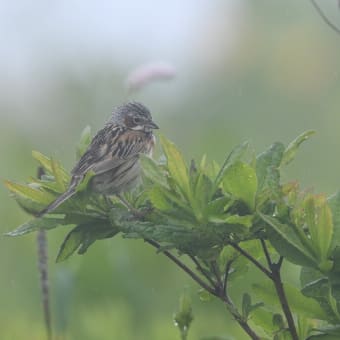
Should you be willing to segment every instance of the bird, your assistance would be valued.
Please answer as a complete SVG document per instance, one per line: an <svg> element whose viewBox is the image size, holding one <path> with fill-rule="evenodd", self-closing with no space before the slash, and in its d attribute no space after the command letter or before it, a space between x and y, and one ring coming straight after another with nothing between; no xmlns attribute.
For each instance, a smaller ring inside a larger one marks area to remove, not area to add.
<svg viewBox="0 0 340 340"><path fill-rule="evenodd" d="M102 129L97 132L86 150L71 171L71 179L67 190L46 207L38 213L38 218L53 211L76 193L77 186L81 183L87 173L91 171L93 175L88 184L89 189L93 192L102 194L106 197L110 195L116 195L120 197L121 193L131 190L138 184L141 172L139 157L140 154L146 154L151 156L155 143L154 129L159 129L158 125L153 122L151 114L147 107L138 102L132 101L119 106L115 107L110 118Z"/></svg>

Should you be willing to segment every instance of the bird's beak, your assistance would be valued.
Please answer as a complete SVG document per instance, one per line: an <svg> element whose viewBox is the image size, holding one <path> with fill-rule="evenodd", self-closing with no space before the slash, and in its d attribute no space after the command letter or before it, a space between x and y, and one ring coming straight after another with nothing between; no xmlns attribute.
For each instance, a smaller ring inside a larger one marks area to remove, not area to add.
<svg viewBox="0 0 340 340"><path fill-rule="evenodd" d="M152 129L159 129L158 125L152 121L150 121L147 123L147 127L151 128Z"/></svg>

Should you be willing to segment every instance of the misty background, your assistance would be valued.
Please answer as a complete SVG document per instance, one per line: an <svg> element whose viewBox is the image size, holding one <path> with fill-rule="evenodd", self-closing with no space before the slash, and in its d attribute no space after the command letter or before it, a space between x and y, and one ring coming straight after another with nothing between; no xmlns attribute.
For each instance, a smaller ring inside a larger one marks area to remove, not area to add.
<svg viewBox="0 0 340 340"><path fill-rule="evenodd" d="M38 150L59 160L70 170L75 162L75 146L83 129L89 124L94 132L101 127L115 106L129 100L139 100L149 107L162 133L175 142L189 160L207 154L209 159L221 162L234 146L248 139L257 153L276 141L289 142L306 129L315 129L318 133L302 147L296 160L286 171L284 180L298 180L304 188L331 194L340 187L340 163L337 156L340 145L340 52L339 36L324 23L309 1L196 0L160 2L150 0L100 1L0 1L0 156L0 178L22 182L35 174L37 165L31 157L31 150ZM201 303L197 294L197 286L161 255L142 242L117 238L98 242L83 256L76 255L60 265L54 262L60 244L69 228L62 227L48 233L52 313L55 331L59 339L156 339L180 339L172 320L181 293L188 288L192 294L195 319L188 339L199 339L207 335L233 336L242 340L243 333L231 323L227 311L216 301ZM0 266L2 273L0 281L0 339L45 339L37 268L36 235L31 234L20 238L0 238ZM153 83L130 95L126 89L126 78L136 67L153 62L165 62L177 69L174 80ZM0 191L1 234L30 219L17 206L2 185ZM318 1L328 17L340 27L340 12L336 0ZM256 272L251 272L232 289L243 292L249 290L249 282L256 280Z"/></svg>

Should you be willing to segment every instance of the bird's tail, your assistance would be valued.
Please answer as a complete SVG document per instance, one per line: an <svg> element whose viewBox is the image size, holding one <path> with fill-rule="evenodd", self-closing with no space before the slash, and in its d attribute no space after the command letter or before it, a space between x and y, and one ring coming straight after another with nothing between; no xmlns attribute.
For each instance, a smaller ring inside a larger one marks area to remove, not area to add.
<svg viewBox="0 0 340 340"><path fill-rule="evenodd" d="M37 217L41 217L50 212L54 210L58 207L64 202L71 197L76 193L76 185L71 185L68 189L67 191L62 194L54 201L45 208L38 213L37 216Z"/></svg>

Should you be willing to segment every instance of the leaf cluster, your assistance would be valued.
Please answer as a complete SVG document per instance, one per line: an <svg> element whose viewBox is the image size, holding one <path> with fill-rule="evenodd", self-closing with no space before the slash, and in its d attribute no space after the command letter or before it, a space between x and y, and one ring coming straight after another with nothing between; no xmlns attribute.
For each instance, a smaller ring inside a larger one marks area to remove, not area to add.
<svg viewBox="0 0 340 340"><path fill-rule="evenodd" d="M301 326L298 330L301 339L330 339L340 333L340 192L330 197L301 190L296 182L281 183L281 170L294 159L300 145L312 135L314 131L306 131L287 146L277 141L258 155L253 155L247 142L234 148L221 165L204 157L199 162L193 161L188 165L178 147L161 135L160 142L164 155L158 162L146 156L141 156L144 180L142 187L124 196L130 205L143 213L137 215L130 211L116 198L105 198L88 191L89 176L75 195L49 215L29 221L7 235L16 236L40 229L51 229L63 225L70 225L71 229L60 248L57 261L65 260L76 251L82 254L97 240L120 234L127 238L138 238L151 241L162 252L175 251L179 256L186 255L192 259L200 276L207 279L213 289L205 289L205 294L218 296L224 301L237 321L246 329L249 320L269 336L279 339L289 339L288 326L279 309L280 303L273 285L255 285L253 291L262 301L253 303L249 292L244 294L240 313L231 303L227 293L228 283L241 276L254 263L269 277L278 271L283 259L301 267L301 287L283 286L295 320ZM60 163L37 152L33 152L33 156L47 173L41 178L30 178L28 184L23 184L7 181L6 185L21 208L34 216L67 188L70 176ZM78 157L86 148L90 132L88 128L83 134L77 151ZM262 263L268 261L268 270Z"/></svg>

